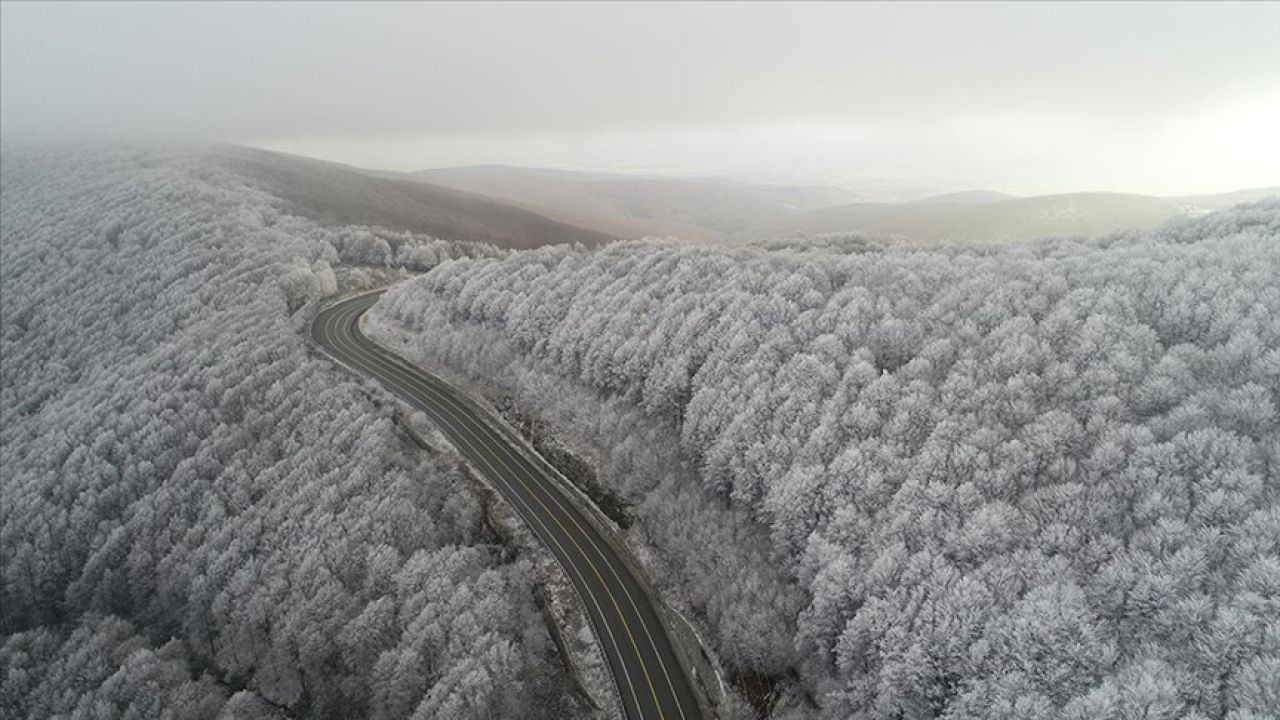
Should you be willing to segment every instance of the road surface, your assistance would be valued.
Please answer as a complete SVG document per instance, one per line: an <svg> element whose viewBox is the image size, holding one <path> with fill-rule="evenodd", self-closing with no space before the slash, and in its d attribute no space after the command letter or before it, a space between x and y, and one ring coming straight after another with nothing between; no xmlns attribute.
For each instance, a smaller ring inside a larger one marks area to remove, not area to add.
<svg viewBox="0 0 1280 720"><path fill-rule="evenodd" d="M575 588L591 622L616 683L625 716L630 719L695 720L703 717L685 670L656 611L643 587L612 546L569 500L556 473L511 430L456 389L362 335L358 323L360 316L379 299L381 293L371 293L344 300L320 312L312 323L313 338L331 357L373 378L410 405L426 414L457 448L512 505L537 536L549 548Z"/></svg>

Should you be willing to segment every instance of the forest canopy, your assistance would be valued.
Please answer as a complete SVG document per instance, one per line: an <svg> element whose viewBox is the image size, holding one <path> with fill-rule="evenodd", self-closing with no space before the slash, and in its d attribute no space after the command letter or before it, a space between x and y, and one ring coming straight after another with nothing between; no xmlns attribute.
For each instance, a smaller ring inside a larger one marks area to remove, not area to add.
<svg viewBox="0 0 1280 720"><path fill-rule="evenodd" d="M512 393L600 459L602 478L626 498L640 521L629 536L655 548L675 593L688 599L730 669L782 678L789 690L775 714L840 718L1260 719L1280 713L1280 203L1269 201L1143 232L1009 244L921 247L848 235L736 248L655 241L614 244L591 252L556 246L492 259L449 262L385 294L370 325L384 338L409 335L416 355Z"/></svg>

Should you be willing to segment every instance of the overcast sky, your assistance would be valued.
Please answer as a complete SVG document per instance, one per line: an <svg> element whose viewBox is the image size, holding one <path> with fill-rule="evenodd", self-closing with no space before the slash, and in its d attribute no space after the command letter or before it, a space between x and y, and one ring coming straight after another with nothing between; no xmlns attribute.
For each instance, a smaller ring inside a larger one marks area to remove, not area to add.
<svg viewBox="0 0 1280 720"><path fill-rule="evenodd" d="M465 4L19 4L0 4L0 95L4 138L93 135L225 139L372 167L403 169L488 162L609 170L726 175L766 181L828 182L860 189L917 187L941 190L987 187L1020 193L1101 189L1173 195L1280 183L1280 3L994 4Z"/></svg>

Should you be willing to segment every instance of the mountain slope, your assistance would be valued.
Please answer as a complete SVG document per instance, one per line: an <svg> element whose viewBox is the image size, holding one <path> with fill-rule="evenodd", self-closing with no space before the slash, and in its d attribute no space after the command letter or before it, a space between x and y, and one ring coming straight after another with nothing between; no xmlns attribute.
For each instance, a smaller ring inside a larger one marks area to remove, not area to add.
<svg viewBox="0 0 1280 720"><path fill-rule="evenodd" d="M332 266L343 254L331 242L344 232L283 212L269 193L253 190L203 149L5 147L0 159L0 548L0 717L229 718L409 718L573 717L574 700L539 611L528 557L500 544L485 518L487 499L451 451L422 452L392 408L376 405L364 384L316 357L299 330L318 298L337 290Z"/></svg>
<svg viewBox="0 0 1280 720"><path fill-rule="evenodd" d="M330 225L375 225L391 229L427 234L447 240L486 242L502 248L525 249L549 244L578 243L592 246L618 239L613 234L554 220L525 208L517 207L486 197L413 180L369 173L353 168L312 159L242 147L226 146L218 153L228 168L288 203L290 212Z"/></svg>
<svg viewBox="0 0 1280 720"><path fill-rule="evenodd" d="M623 499L636 543L651 543L675 597L687 598L719 658L738 674L777 678L777 718L1111 719L1279 717L1280 617L1280 496L1276 450L1280 396L1280 203L1272 202L1169 223L1154 231L1004 245L922 247L876 242L733 247L667 242L619 243L590 253L558 248L450 263L390 290L374 310L425 359L492 384L594 461L598 483Z"/></svg>

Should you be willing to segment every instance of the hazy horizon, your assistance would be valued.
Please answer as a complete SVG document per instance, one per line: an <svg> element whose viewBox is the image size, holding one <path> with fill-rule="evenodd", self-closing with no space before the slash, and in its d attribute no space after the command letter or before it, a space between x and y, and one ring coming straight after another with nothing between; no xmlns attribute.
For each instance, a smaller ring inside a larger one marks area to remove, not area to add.
<svg viewBox="0 0 1280 720"><path fill-rule="evenodd" d="M626 5L533 4L321 5L33 4L3 4L3 138L205 139L234 142L371 168L401 170L491 164L627 173L723 177L752 182L834 185L874 196L899 197L986 188L1023 196L1087 190L1167 195L1208 194L1280 183L1280 3L998 4L758 4Z"/></svg>

